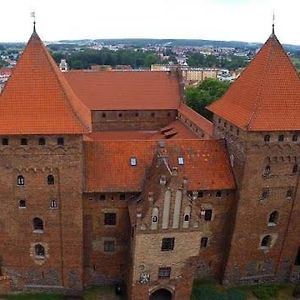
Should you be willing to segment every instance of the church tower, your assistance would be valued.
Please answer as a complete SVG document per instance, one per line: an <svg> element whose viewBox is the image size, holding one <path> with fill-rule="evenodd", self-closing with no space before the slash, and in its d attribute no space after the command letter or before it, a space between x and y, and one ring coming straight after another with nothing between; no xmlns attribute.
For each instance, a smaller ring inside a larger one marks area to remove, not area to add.
<svg viewBox="0 0 300 300"><path fill-rule="evenodd" d="M214 137L218 139L225 139L228 149L237 185L237 199L232 236L224 273L224 283L256 283L276 280L280 281L299 280L300 248L300 225L299 221L300 213L299 169L300 153L300 139L299 135L300 125L300 80L298 74L277 38L273 29L272 34L249 65L221 99L210 105L208 109L214 113Z"/></svg>

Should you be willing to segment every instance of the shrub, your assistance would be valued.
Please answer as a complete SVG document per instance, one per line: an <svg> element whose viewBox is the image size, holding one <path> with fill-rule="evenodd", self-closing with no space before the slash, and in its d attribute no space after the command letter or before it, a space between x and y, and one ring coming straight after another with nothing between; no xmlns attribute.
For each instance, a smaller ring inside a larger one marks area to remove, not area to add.
<svg viewBox="0 0 300 300"><path fill-rule="evenodd" d="M293 296L296 297L300 297L300 285L296 285L293 291Z"/></svg>
<svg viewBox="0 0 300 300"><path fill-rule="evenodd" d="M274 285L260 285L252 288L252 291L253 293L258 299L263 300L269 300L275 298L277 298L276 297L278 293L279 287Z"/></svg>

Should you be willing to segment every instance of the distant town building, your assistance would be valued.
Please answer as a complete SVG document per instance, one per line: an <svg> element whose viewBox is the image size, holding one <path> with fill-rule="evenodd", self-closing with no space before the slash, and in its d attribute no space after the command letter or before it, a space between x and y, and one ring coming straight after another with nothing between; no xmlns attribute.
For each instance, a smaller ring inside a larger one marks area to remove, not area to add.
<svg viewBox="0 0 300 300"><path fill-rule="evenodd" d="M61 59L61 61L59 65L60 70L63 72L67 72L68 70L68 63L67 65L66 59Z"/></svg>

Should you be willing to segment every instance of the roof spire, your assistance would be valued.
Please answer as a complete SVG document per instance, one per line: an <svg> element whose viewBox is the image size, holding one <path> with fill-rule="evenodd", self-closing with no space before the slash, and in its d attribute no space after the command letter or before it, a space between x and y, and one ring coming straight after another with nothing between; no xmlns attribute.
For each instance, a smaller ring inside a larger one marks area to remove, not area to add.
<svg viewBox="0 0 300 300"><path fill-rule="evenodd" d="M33 19L33 33L36 33L36 18L35 11L33 11L31 12L31 16Z"/></svg>
<svg viewBox="0 0 300 300"><path fill-rule="evenodd" d="M272 35L275 35L275 13L273 10L272 24Z"/></svg>

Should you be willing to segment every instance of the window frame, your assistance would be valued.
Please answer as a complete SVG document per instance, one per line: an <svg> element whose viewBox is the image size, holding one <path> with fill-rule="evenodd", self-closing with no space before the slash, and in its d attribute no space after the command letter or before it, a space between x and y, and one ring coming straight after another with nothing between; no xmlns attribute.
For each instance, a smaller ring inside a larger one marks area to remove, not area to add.
<svg viewBox="0 0 300 300"><path fill-rule="evenodd" d="M166 251L173 251L175 246L175 238L173 237L169 237L165 238L162 238L161 245L161 251L165 252Z"/></svg>
<svg viewBox="0 0 300 300"><path fill-rule="evenodd" d="M105 212L104 215L104 225L107 226L116 226L117 224L117 214L114 212Z"/></svg>

